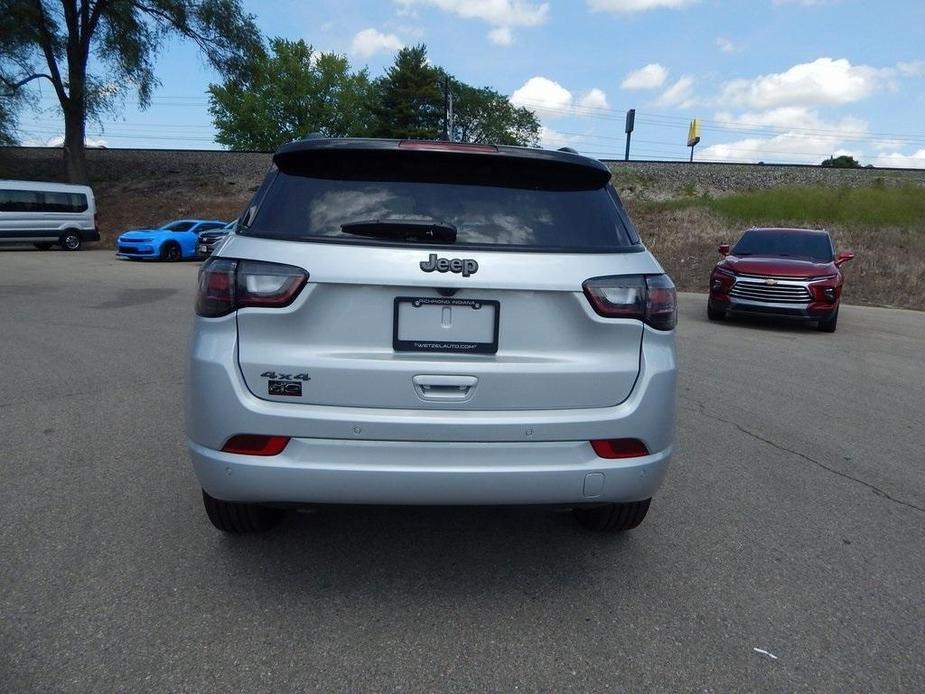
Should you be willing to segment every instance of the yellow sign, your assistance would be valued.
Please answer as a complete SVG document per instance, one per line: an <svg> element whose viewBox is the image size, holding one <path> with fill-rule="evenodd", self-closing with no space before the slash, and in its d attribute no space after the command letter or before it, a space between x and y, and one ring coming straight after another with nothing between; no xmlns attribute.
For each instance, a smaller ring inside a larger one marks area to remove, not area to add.
<svg viewBox="0 0 925 694"><path fill-rule="evenodd" d="M699 143L701 139L700 136L700 126L698 120L696 119L691 121L689 128L687 146L689 147L693 147Z"/></svg>

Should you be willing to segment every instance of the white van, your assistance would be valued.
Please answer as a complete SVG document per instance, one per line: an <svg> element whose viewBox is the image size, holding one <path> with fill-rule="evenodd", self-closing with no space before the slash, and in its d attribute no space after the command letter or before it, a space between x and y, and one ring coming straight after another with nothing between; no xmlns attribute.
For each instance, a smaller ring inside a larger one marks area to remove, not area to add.
<svg viewBox="0 0 925 694"><path fill-rule="evenodd" d="M67 250L78 251L84 242L99 241L100 237L96 223L96 210L93 192L89 186L30 181L0 180L0 243L14 243L32 242L38 249L46 250L57 244Z"/></svg>

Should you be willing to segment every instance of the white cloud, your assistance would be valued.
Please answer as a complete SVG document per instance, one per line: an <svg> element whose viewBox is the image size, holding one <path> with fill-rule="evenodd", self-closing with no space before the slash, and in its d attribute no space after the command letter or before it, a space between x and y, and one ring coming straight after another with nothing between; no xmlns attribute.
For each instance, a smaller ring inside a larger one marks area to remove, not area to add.
<svg viewBox="0 0 925 694"><path fill-rule="evenodd" d="M772 73L749 79L738 79L725 83L720 98L722 102L763 109L784 106L842 105L865 99L881 89L894 87L894 77L901 69L910 70L909 64L903 63L903 68L876 68L865 65L852 65L848 60L823 57L810 63L798 64L781 73Z"/></svg>
<svg viewBox="0 0 925 694"><path fill-rule="evenodd" d="M668 69L657 63L645 65L645 66L629 73L625 78L621 84L621 88L629 90L654 89L662 86L666 81L668 74Z"/></svg>
<svg viewBox="0 0 925 694"><path fill-rule="evenodd" d="M593 88L581 97L578 103L579 109L610 109L609 105L607 101L606 93L597 88Z"/></svg>
<svg viewBox="0 0 925 694"><path fill-rule="evenodd" d="M573 102L573 94L557 82L541 76L536 76L531 78L511 94L510 101L516 106L526 107L539 115L553 118L566 116L571 111Z"/></svg>
<svg viewBox="0 0 925 694"><path fill-rule="evenodd" d="M351 47L351 52L355 55L362 58L366 58L380 52L393 52L401 49L403 45L399 38L394 34L385 34L373 28L368 28L360 31L353 37Z"/></svg>
<svg viewBox="0 0 925 694"><path fill-rule="evenodd" d="M715 43L720 50L725 53L734 53L739 50L735 43L727 38L722 37L718 37L715 39Z"/></svg>
<svg viewBox="0 0 925 694"><path fill-rule="evenodd" d="M541 147L548 149L558 149L562 147L570 147L577 149L582 137L579 136L561 133L546 126L541 126L539 130L539 139Z"/></svg>
<svg viewBox="0 0 925 694"><path fill-rule="evenodd" d="M476 19L486 22L492 27L488 34L489 41L497 45L507 46L513 42L512 27L531 27L541 25L547 21L549 13L549 2L538 3L527 0L393 0L399 7L400 13L410 13L415 6L431 6L465 19Z"/></svg>
<svg viewBox="0 0 925 694"><path fill-rule="evenodd" d="M63 135L57 135L46 139L36 138L29 138L23 141L23 146L32 147L62 147L65 139ZM88 148L106 148L109 142L103 138L97 138L85 136L85 146Z"/></svg>
<svg viewBox="0 0 925 694"><path fill-rule="evenodd" d="M670 9L680 9L698 2L700 0L587 0L587 5L592 12L600 12L631 13L665 8Z"/></svg>
<svg viewBox="0 0 925 694"><path fill-rule="evenodd" d="M724 127L755 131L753 136L745 137L733 142L703 146L697 156L704 160L749 162L766 161L780 161L817 164L829 156L847 154L860 158L856 149L845 149L849 146L856 146L865 136L868 131L868 123L849 115L837 121L823 121L816 111L803 107L786 107L762 112L750 112L735 116L723 112L715 114L714 121Z"/></svg>
<svg viewBox="0 0 925 694"><path fill-rule="evenodd" d="M534 112L542 119L553 119L579 115L587 115L590 109L610 109L605 91L594 87L577 98L572 92L557 82L541 76L535 76L526 81L521 87L514 91L510 98L511 103L519 107L524 107Z"/></svg>
<svg viewBox="0 0 925 694"><path fill-rule="evenodd" d="M513 35L511 29L508 27L495 27L489 31L488 36L490 42L496 45L507 46L511 45L513 42Z"/></svg>
<svg viewBox="0 0 925 694"><path fill-rule="evenodd" d="M430 5L466 19L480 19L495 26L535 26L545 23L549 9L549 2L536 3L525 0L393 0L405 9L415 5Z"/></svg>
<svg viewBox="0 0 925 694"><path fill-rule="evenodd" d="M658 99L657 104L662 107L670 107L687 108L694 105L692 95L694 80L692 76L682 76L662 93Z"/></svg>
<svg viewBox="0 0 925 694"><path fill-rule="evenodd" d="M910 155L905 155L898 152L894 152L890 154L881 154L875 157L871 163L878 167L915 168L925 168L925 149L921 149Z"/></svg>
<svg viewBox="0 0 925 694"><path fill-rule="evenodd" d="M767 128L809 130L838 130L844 136L855 136L867 133L867 125L865 121L848 116L836 122L822 121L816 111L805 107L788 106L761 112L746 112L735 116L727 112L720 112L715 115L715 120L720 122L724 125L744 129Z"/></svg>
<svg viewBox="0 0 925 694"><path fill-rule="evenodd" d="M903 62L901 61L896 64L896 69L901 75L915 77L925 75L925 62L918 60Z"/></svg>
<svg viewBox="0 0 925 694"><path fill-rule="evenodd" d="M880 139L872 142L871 144L874 149L879 151L892 150L897 150L902 147L905 143L904 141L896 139Z"/></svg>
<svg viewBox="0 0 925 694"><path fill-rule="evenodd" d="M425 33L424 29L420 26L405 23L403 24L397 24L389 26L388 28L393 29L397 34L408 37L419 39L424 37Z"/></svg>

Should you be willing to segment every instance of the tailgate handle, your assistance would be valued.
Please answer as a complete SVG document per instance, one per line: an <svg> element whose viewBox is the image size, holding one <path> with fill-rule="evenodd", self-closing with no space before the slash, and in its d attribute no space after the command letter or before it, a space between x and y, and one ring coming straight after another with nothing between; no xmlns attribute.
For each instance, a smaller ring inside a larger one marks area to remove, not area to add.
<svg viewBox="0 0 925 694"><path fill-rule="evenodd" d="M471 376L437 375L419 375L412 378L417 395L424 400L442 402L463 401L470 398L478 381L477 377Z"/></svg>

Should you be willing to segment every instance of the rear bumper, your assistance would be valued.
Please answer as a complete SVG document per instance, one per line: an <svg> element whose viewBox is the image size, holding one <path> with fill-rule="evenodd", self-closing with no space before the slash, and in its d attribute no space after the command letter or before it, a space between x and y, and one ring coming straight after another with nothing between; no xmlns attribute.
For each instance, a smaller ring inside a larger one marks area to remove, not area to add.
<svg viewBox="0 0 925 694"><path fill-rule="evenodd" d="M618 405L602 408L542 410L393 409L292 404L256 398L246 387L238 367L235 315L209 320L208 329L194 328L186 387L186 427L193 467L203 488L216 498L232 501L292 503L449 504L564 504L638 500L651 497L664 477L673 444L677 367L673 335L645 329L638 378L628 398ZM278 457L254 457L220 452L227 439L236 434L285 435L293 438ZM588 442L593 439L637 438L653 453L641 458L618 460L599 459Z"/></svg>
<svg viewBox="0 0 925 694"><path fill-rule="evenodd" d="M84 229L80 231L81 240L85 242L98 242L100 239L100 235L98 229L94 228L92 229Z"/></svg>
<svg viewBox="0 0 925 694"><path fill-rule="evenodd" d="M588 442L512 443L451 443L293 439L280 455L265 458L224 453L189 442L195 472L203 488L215 498L231 501L267 503L316 503L430 505L565 504L636 501L652 497L666 474L671 448L645 457L625 460L606 460L598 458Z"/></svg>

